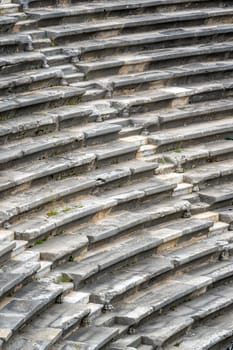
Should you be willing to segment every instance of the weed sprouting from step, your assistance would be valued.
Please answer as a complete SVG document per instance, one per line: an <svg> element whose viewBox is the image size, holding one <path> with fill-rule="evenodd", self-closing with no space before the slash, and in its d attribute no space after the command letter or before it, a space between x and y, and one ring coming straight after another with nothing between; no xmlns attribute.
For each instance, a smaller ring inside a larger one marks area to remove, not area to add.
<svg viewBox="0 0 233 350"><path fill-rule="evenodd" d="M64 213L66 213L72 210L73 209L69 207L64 209L61 211Z"/></svg>
<svg viewBox="0 0 233 350"><path fill-rule="evenodd" d="M40 239L36 241L35 244L35 245L39 245L43 244L46 240L47 239Z"/></svg>
<svg viewBox="0 0 233 350"><path fill-rule="evenodd" d="M59 213L56 211L51 211L47 212L47 214L48 217L54 216L57 216Z"/></svg>
<svg viewBox="0 0 233 350"><path fill-rule="evenodd" d="M5 121L9 120L9 116L5 115L7 116L2 116L0 119L1 121Z"/></svg>
<svg viewBox="0 0 233 350"><path fill-rule="evenodd" d="M61 276L60 281L62 283L67 283L72 282L72 279L67 276Z"/></svg>
<svg viewBox="0 0 233 350"><path fill-rule="evenodd" d="M183 149L178 147L178 149L177 147L174 151L177 153L182 153Z"/></svg>
<svg viewBox="0 0 233 350"><path fill-rule="evenodd" d="M163 158L162 157L161 162L164 166L166 164L166 160Z"/></svg>

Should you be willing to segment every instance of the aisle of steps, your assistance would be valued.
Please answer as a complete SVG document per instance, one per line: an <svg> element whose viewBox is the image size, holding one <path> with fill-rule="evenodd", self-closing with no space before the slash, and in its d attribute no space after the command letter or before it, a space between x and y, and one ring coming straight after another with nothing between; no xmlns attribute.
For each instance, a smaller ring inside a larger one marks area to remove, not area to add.
<svg viewBox="0 0 233 350"><path fill-rule="evenodd" d="M233 9L231 1L187 0L139 0L103 1L14 0L0 5L0 253L0 350L100 350L169 350L173 349L226 350L233 342L233 205L233 32L232 27Z"/></svg>

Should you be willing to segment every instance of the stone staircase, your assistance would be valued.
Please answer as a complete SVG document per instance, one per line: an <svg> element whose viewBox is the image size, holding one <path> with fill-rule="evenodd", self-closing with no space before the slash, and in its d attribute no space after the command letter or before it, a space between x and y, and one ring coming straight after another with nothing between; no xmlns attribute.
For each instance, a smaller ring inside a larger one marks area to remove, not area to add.
<svg viewBox="0 0 233 350"><path fill-rule="evenodd" d="M0 5L0 349L5 350L176 350L230 350L233 343L233 47L233 7L231 1L189 0L101 0L90 1L78 0L1 0Z"/></svg>

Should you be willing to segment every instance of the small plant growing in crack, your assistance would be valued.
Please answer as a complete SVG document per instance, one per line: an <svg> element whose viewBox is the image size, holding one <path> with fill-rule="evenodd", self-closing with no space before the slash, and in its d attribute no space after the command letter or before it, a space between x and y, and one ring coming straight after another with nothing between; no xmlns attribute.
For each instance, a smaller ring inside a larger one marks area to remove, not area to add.
<svg viewBox="0 0 233 350"><path fill-rule="evenodd" d="M47 212L47 214L48 217L54 216L57 216L59 213L56 211L51 211Z"/></svg>

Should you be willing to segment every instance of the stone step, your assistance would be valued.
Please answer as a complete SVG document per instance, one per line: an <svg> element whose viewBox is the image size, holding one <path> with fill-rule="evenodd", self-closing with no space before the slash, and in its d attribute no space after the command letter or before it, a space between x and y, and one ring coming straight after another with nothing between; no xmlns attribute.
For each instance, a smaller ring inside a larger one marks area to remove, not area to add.
<svg viewBox="0 0 233 350"><path fill-rule="evenodd" d="M91 312L91 304L87 303L69 303L64 301L60 304L53 305L41 315L33 321L28 328L29 331L34 328L35 328L39 331L44 328L58 329L62 332L63 336L65 335L74 329L79 327L84 318L86 318ZM68 294L66 298L70 295Z"/></svg>
<svg viewBox="0 0 233 350"><path fill-rule="evenodd" d="M221 184L224 180L226 183L226 180L231 179L232 175L233 164L231 160L229 159L227 160L221 161L208 163L194 169L188 170L184 173L184 181L190 183L194 185L198 185L199 188L204 188L211 184L211 185L216 184Z"/></svg>
<svg viewBox="0 0 233 350"><path fill-rule="evenodd" d="M214 320L211 320L200 326L194 329L188 334L182 338L177 340L176 342L164 348L167 350L177 349L178 346L182 350L190 350L194 348L198 350L201 350L213 348L217 346L223 349L227 348L227 346L231 346L233 339L233 334L232 329L233 323L233 319L231 314L227 313L218 317Z"/></svg>
<svg viewBox="0 0 233 350"><path fill-rule="evenodd" d="M36 38L32 40L33 48L36 50L40 50L40 52L43 48L47 48L51 46L52 44L51 40L48 38Z"/></svg>
<svg viewBox="0 0 233 350"><path fill-rule="evenodd" d="M212 26L210 25L186 28L168 29L159 31L153 31L146 33L126 34L104 39L99 39L83 41L79 42L79 46L71 43L65 47L71 49L71 48L78 49L77 54L81 60L95 60L114 56L117 52L118 55L125 53L136 52L138 53L142 51L173 47L178 45L177 41L179 42L179 46L184 46L196 44L196 43L203 44L217 43L222 42L223 36L226 41L232 41L232 26L226 24L222 24L217 26Z"/></svg>
<svg viewBox="0 0 233 350"><path fill-rule="evenodd" d="M233 211L232 205L227 207L222 207L219 211L220 220L228 224L229 225L229 229L232 230L233 216L232 209Z"/></svg>
<svg viewBox="0 0 233 350"><path fill-rule="evenodd" d="M90 303L84 303L74 300L71 302L67 302L70 292L64 299L63 303L53 305L46 310L21 331L13 337L6 345L6 349L20 349L19 346L23 346L28 349L32 346L37 346L44 350L50 348L55 343L57 343L60 338L70 333L72 333L82 324L83 320L87 320L90 316L94 314L93 310L97 305Z"/></svg>
<svg viewBox="0 0 233 350"><path fill-rule="evenodd" d="M0 322L1 338L6 341L23 325L33 319L40 312L49 305L55 302L58 297L63 293L63 289L60 285L52 283L40 282L32 282L18 291L14 294L13 298L5 298L3 304L0 309Z"/></svg>
<svg viewBox="0 0 233 350"><path fill-rule="evenodd" d="M183 213L190 209L190 203L175 200L171 200L160 205L161 206L156 205L148 208L144 208L138 209L134 211L120 211L120 213L113 215L114 213L108 217L103 219L100 223L93 223L89 224L84 227L76 231L81 235L85 234L88 238L90 246L103 241L107 242L109 240L117 239L118 237L129 233L146 227L150 227L154 225L158 222L165 222L172 219L177 214L178 219ZM186 232L188 235L189 231Z"/></svg>
<svg viewBox="0 0 233 350"><path fill-rule="evenodd" d="M192 84L205 82L208 76L209 81L215 80L221 78L228 78L231 74L233 65L233 61L227 60L229 61L201 63L193 63L185 65L173 67L168 70L164 69L148 71L145 70L143 73L136 73L128 75L114 76L110 76L106 78L75 83L71 84L82 89L92 87L107 87L108 91L111 96L116 96L124 94L131 89L138 91L154 88L160 88L164 86L172 86L175 84L181 85L182 84Z"/></svg>
<svg viewBox="0 0 233 350"><path fill-rule="evenodd" d="M218 263L212 264L208 265L210 266L201 267L196 271L194 271L194 275L203 276L205 276L211 278L214 284L214 285L219 286L226 282L231 282L233 274L232 263L232 256L229 257L224 262L224 259ZM229 252L232 248L232 244L230 243L228 245ZM231 233L228 235L231 236ZM227 235L226 233L225 236ZM229 240L230 241L230 237Z"/></svg>
<svg viewBox="0 0 233 350"><path fill-rule="evenodd" d="M9 16L3 16L1 13L0 20L0 32L1 34L8 33L12 30L14 26L17 21L17 18Z"/></svg>
<svg viewBox="0 0 233 350"><path fill-rule="evenodd" d="M146 322L137 328L136 335L129 335L119 339L111 345L111 349L117 349L121 346L130 346L134 347L138 341L140 344L143 338L143 344L150 344L154 346L166 346L169 342L169 340L175 341L178 335L184 334L187 330L191 331L200 320L204 320L209 317L214 318L218 312L220 312L225 309L231 307L233 301L231 293L232 293L232 286L224 286L224 288L214 288L206 293L190 301L183 303L182 305L172 309L167 314Z"/></svg>
<svg viewBox="0 0 233 350"><path fill-rule="evenodd" d="M12 3L8 2L10 3L3 3L5 4L1 3L0 5L0 9L1 15L5 16L9 15L13 15L19 11L20 7L20 5Z"/></svg>
<svg viewBox="0 0 233 350"><path fill-rule="evenodd" d="M82 103L75 105L68 105L50 109L42 112L29 113L25 115L19 116L16 118L11 118L6 116L2 118L0 130L0 142L3 143L16 139L20 139L29 136L36 136L44 134L64 128L74 126L81 126L87 122L96 122L103 121L106 119L113 119L118 114L117 110L111 107L109 102L101 101Z"/></svg>
<svg viewBox="0 0 233 350"><path fill-rule="evenodd" d="M47 61L45 55L39 52L19 52L21 53L3 54L1 55L0 62L0 70L3 75L7 75L13 73L25 71L38 68L47 68Z"/></svg>
<svg viewBox="0 0 233 350"><path fill-rule="evenodd" d="M31 138L27 138L0 146L1 151L0 162L0 169L8 168L11 165L23 164L29 160L44 159L49 157L53 157L65 152L71 151L74 149L80 148L83 146L93 145L106 142L113 141L117 138L121 127L117 125L105 123L99 124L90 124L84 127L75 127L71 128L67 131L61 131Z"/></svg>
<svg viewBox="0 0 233 350"><path fill-rule="evenodd" d="M213 227L211 227L209 231L211 236L215 235L219 235L223 234L227 232L229 228L229 225L226 223L219 221L215 223L214 223Z"/></svg>
<svg viewBox="0 0 233 350"><path fill-rule="evenodd" d="M179 171L183 171L184 169L188 169L192 168L195 173L195 169L204 164L211 167L211 165L207 162L216 162L228 159L231 159L233 150L233 144L231 140L215 140L217 141L208 142L201 145L194 146L190 147L178 147L173 151L163 152L157 155L157 160L161 163L166 163L166 162L174 164ZM218 163L216 163L218 167ZM188 177L188 171L187 174Z"/></svg>
<svg viewBox="0 0 233 350"><path fill-rule="evenodd" d="M49 25L50 23L54 24L52 25L60 23L68 18L70 23L71 21L78 20L78 22L88 21L90 19L101 19L105 18L107 12L111 17L117 16L137 14L138 12L142 13L148 13L159 12L163 9L168 10L171 5L174 9L174 5L177 10L183 9L182 5L182 1L179 3L169 2L167 1L162 3L157 1L148 0L141 2L133 0L127 1L127 3L124 1L119 1L89 2L85 1L85 5L84 3L76 0L72 1L75 5L64 7L57 7L56 11L48 7L47 8L43 6L42 8L26 10L29 16L38 20L40 25ZM185 8L189 8L191 6L196 7L198 3L199 7L205 6L205 2L187 2L186 0ZM214 1L212 6L215 6Z"/></svg>
<svg viewBox="0 0 233 350"><path fill-rule="evenodd" d="M176 305L180 302L192 298L192 295L198 295L199 292L211 286L212 280L210 277L194 276L190 274L184 274L181 276L175 276L164 281L158 285L147 288L146 290L136 294L136 297L129 296L128 301L123 302L112 314L112 317L115 317L115 321L119 324L130 326L136 325L147 317L157 313L164 308L172 307L172 305Z"/></svg>
<svg viewBox="0 0 233 350"><path fill-rule="evenodd" d="M233 184L231 183L225 183L227 184L222 184L214 186L211 186L211 188L204 189L199 192L200 198L201 200L210 204L215 207L218 206L222 206L233 203L232 202L233 196Z"/></svg>
<svg viewBox="0 0 233 350"><path fill-rule="evenodd" d="M62 333L60 329L46 327L42 328L42 326L40 329L36 328L29 328L31 329L24 328L19 334L19 335L14 336L6 343L5 348L7 350L19 350L23 348L24 349L32 349L38 347L42 350L45 350L49 348L55 343L59 340L58 339L62 336Z"/></svg>
<svg viewBox="0 0 233 350"><path fill-rule="evenodd" d="M0 262L1 264L8 260L11 255L11 254L13 250L16 246L16 242L14 241L3 241L2 243L1 241L0 252Z"/></svg>
<svg viewBox="0 0 233 350"><path fill-rule="evenodd" d="M169 227L173 225L166 225L162 228L157 230L152 228L141 232L139 237L134 234L121 241L111 245L104 249L100 249L93 253L89 253L89 256L79 262L72 262L62 266L59 270L65 275L72 279L76 288L82 282L93 276L96 282L96 275L103 272L111 267L110 274L120 266L125 266L129 265L133 262L137 261L139 257L144 255L148 256L153 254L157 250L162 250L162 246L169 245L169 241L171 242L175 240L178 242L183 240L187 237L205 234L211 226L213 222L202 220L188 220L174 224L174 229ZM148 264L142 262L142 276L135 280L134 278L122 285L118 283L119 281L117 275L111 277L111 284L113 281L113 287L109 286L109 277L106 278L106 283L102 285L101 281L96 287L94 282L93 292L99 290L99 294L93 294L93 301L102 303L105 298L111 298L128 288L135 287L139 283L145 282L145 266L151 270L151 275L160 273L156 266L149 268ZM127 271L139 273L140 267L138 271L135 264L135 271L129 267L126 268L126 275L130 275ZM164 260L167 269L169 264L169 270L173 267L168 260ZM115 279L115 291L114 288L114 277ZM154 209L149 207L149 211ZM146 275L148 280L149 275ZM163 270L163 261L162 263L162 268ZM112 289L112 295L110 292Z"/></svg>
<svg viewBox="0 0 233 350"><path fill-rule="evenodd" d="M232 115L233 101L230 97L229 99L224 99L212 100L207 102L197 103L189 105L183 107L173 108L167 111L166 110L159 112L153 111L153 112L133 114L130 118L130 123L136 126L140 126L149 131L156 131L157 128L164 129L171 128L198 123L205 121L215 120L224 118Z"/></svg>
<svg viewBox="0 0 233 350"><path fill-rule="evenodd" d="M101 169L92 171L90 175L76 176L72 176L65 179L54 181L50 181L44 185L30 188L30 190L23 189L23 192L14 193L2 200L0 205L1 211L1 217L3 218L5 212L6 217L10 218L36 209L37 208L42 208L56 201L67 201L67 211L69 211L68 200L75 196L86 194L96 193L101 192L105 189L123 186L124 183L134 182L153 175L154 170L157 168L157 164L148 164L141 161L134 160L118 165L114 165ZM168 190L173 188L175 184L166 187ZM163 182L158 182L158 185L164 186Z"/></svg>
<svg viewBox="0 0 233 350"><path fill-rule="evenodd" d="M18 52L27 51L32 51L32 40L30 36L31 35L27 35L19 33L20 34L10 34L6 35L2 34L0 36L0 53L4 55Z"/></svg>
<svg viewBox="0 0 233 350"><path fill-rule="evenodd" d="M142 6L155 6L159 10L170 8L172 9L177 8L183 8L184 4L188 8L200 8L200 6L204 7L215 6L219 2L214 1L204 0L193 0L189 1L185 0L178 0L174 1L168 0L162 2L157 0L153 1L149 1L149 4L147 4L147 0L145 5L139 4ZM29 6L31 8L35 8L54 5L59 6L64 6L64 3L57 1L48 2L43 1L43 2L36 0L13 0L17 3L20 3L26 10ZM102 6L106 3L108 4L109 0L105 1L87 0L85 3L87 10L91 10L92 7L94 7L93 12L99 12L96 10L96 6ZM67 1L65 4L66 6L72 4L79 4L82 10L81 4L83 5L84 0L75 0L71 1ZM121 4L125 7L125 1L121 1L120 4L118 1L117 3L120 8ZM223 1L223 5L228 6L230 2L226 1ZM134 3L131 6L131 1L129 4L130 8ZM113 1L113 7L115 4ZM138 2L135 3L138 4Z"/></svg>
<svg viewBox="0 0 233 350"><path fill-rule="evenodd" d="M14 291L18 289L33 278L35 274L39 269L40 268L40 264L41 263L32 261L26 262L20 262L16 260L12 259L5 263L7 264L1 266L0 271L0 282L1 280L0 297L2 297L8 295L9 295L9 293Z"/></svg>
<svg viewBox="0 0 233 350"><path fill-rule="evenodd" d="M202 124L196 124L189 126L179 127L153 133L147 138L150 144L156 145L158 151L162 151L173 150L177 148L183 148L184 146L191 145L199 144L208 141L212 141L221 138L221 139L229 137L232 133L233 129L232 126L233 118L229 118L221 120L200 123ZM184 181L189 182L185 178Z"/></svg>
<svg viewBox="0 0 233 350"><path fill-rule="evenodd" d="M11 93L15 93L22 92L29 90L31 91L51 87L57 85L61 85L64 81L64 77L63 72L59 69L51 68L47 68L49 69L44 69L32 71L26 71L22 77L22 73L18 73L10 74L0 79L0 92L2 96L7 95Z"/></svg>
<svg viewBox="0 0 233 350"><path fill-rule="evenodd" d="M231 244L233 237L233 233L232 235L230 231L220 236L212 236L199 242L188 245L174 250L168 253L165 253L164 256L169 259L171 263L172 263L177 267L182 266L183 268L187 264L192 263L191 266L187 266L189 272L196 267L195 264L197 260L197 267L199 263L204 264L203 258L207 259L206 260L205 264L208 264L211 260L211 262L220 260L224 253L228 248L228 243Z"/></svg>
<svg viewBox="0 0 233 350"><path fill-rule="evenodd" d="M67 261L71 261L77 257L81 255L87 250L88 242L87 237L83 236L79 236L75 233L63 234L59 235L45 241L41 240L37 240L34 247L30 249L34 252L39 252L41 260L50 261L54 264L50 267L53 268L58 264L63 263Z"/></svg>
<svg viewBox="0 0 233 350"><path fill-rule="evenodd" d="M193 10L191 14L190 11L175 12L174 14L166 13L161 14L139 15L132 16L114 19L111 18L111 21L106 20L101 23L100 21L87 26L86 23L82 24L71 24L68 18L68 24L57 26L48 27L47 21L46 24L45 31L47 35L54 43L59 44L66 42L70 42L78 39L82 40L98 38L101 36L106 38L112 36L112 33L117 34L127 34L140 32L142 31L171 28L171 25L176 27L190 25L190 21L194 22L197 25L202 25L209 21L214 22L216 17L219 22L219 17L225 22L231 22L232 14L233 10L231 8L221 9L213 9L203 11L197 10L198 11ZM71 8L71 13L74 14L74 13Z"/></svg>
<svg viewBox="0 0 233 350"><path fill-rule="evenodd" d="M59 348L64 350L69 348L72 350L78 347L82 347L83 348L97 350L103 348L103 347L108 345L118 334L118 330L117 328L109 327L102 327L90 326L79 330L72 335L67 338L65 342L66 343L65 347Z"/></svg>
<svg viewBox="0 0 233 350"><path fill-rule="evenodd" d="M66 226L73 226L82 220L90 219L90 217L97 217L103 213L116 209L126 203L133 203L134 207L139 206L142 202L154 197L154 201L157 202L163 197L168 197L175 185L173 184L162 184L155 179L146 185L142 184L134 184L126 186L125 187L120 194L116 191L97 196L92 195L80 196L69 202L69 206L62 204L53 206L46 210L42 210L36 214L38 215L33 214L24 221L13 225L11 229L15 232L17 239L24 239L31 242L47 238L54 230L58 233L62 233ZM5 217L3 213L3 220L7 219L7 213L5 213ZM11 215L14 215L14 208L13 210ZM10 211L8 215L9 220Z"/></svg>
<svg viewBox="0 0 233 350"><path fill-rule="evenodd" d="M47 57L47 61L49 65L49 66L53 66L57 67L59 65L67 63L71 63L69 62L73 59L71 58L67 55L61 54L58 55L56 55L52 56L52 55Z"/></svg>
<svg viewBox="0 0 233 350"><path fill-rule="evenodd" d="M162 256L152 256L142 260L138 262L132 266L127 266L118 270L114 273L110 272L111 273L105 275L102 279L97 279L89 286L91 289L90 301L97 302L105 305L110 303L117 298L122 300L124 295L129 292L136 291L141 285L145 285L155 278L160 276L172 270L174 266L170 261ZM90 290L89 288L85 288L81 290Z"/></svg>
<svg viewBox="0 0 233 350"><path fill-rule="evenodd" d="M49 107L50 106L60 106L66 104L76 104L80 99L84 92L78 88L70 87L66 87L62 86L64 87L49 88L36 91L16 94L14 100L12 98L10 101L9 97L4 97L0 99L0 119L7 120L15 116L19 116L24 114L31 113L34 111L40 111Z"/></svg>
<svg viewBox="0 0 233 350"><path fill-rule="evenodd" d="M52 179L53 180L61 179L76 174L81 174L88 170L99 168L103 166L108 166L111 164L117 164L122 161L130 160L134 159L139 146L136 144L128 143L120 140L109 143L107 149L105 144L96 146L89 147L88 151L82 150L76 150L57 156L51 157L46 160L39 160L28 165L16 166L8 170L2 171L1 174L2 180L0 185L0 189L2 192L15 190L19 186L38 182L42 183Z"/></svg>
<svg viewBox="0 0 233 350"><path fill-rule="evenodd" d="M218 99L226 99L232 96L232 85L230 80L223 79L200 84L194 84L184 85L180 87L170 86L144 91L137 91L133 94L118 96L110 99L111 103L113 107L121 110L121 115L129 117L132 115L142 113L146 113L154 111L156 115L161 114L164 110L166 114L171 108L183 108L189 105L200 106L200 103L205 103L215 101Z"/></svg>
<svg viewBox="0 0 233 350"><path fill-rule="evenodd" d="M95 60L88 62L78 62L75 64L78 69L85 74L86 78L93 79L104 77L110 74L119 74L117 75L137 73L145 69L150 70L161 68L169 68L173 65L188 63L192 63L197 61L202 62L212 61L219 58L223 59L230 58L233 48L233 44L230 42L223 43L215 43L203 45L195 45L180 47L147 51L132 55L128 54L122 55L116 57L99 60Z"/></svg>
<svg viewBox="0 0 233 350"><path fill-rule="evenodd" d="M232 264L228 262L218 262L209 267L205 267L193 275L189 274L179 275L168 279L137 294L136 299L131 296L128 297L128 302L124 302L117 306L113 312L102 319L96 321L98 325L107 325L120 324L128 326L131 334L136 333L136 336L128 336L117 342L116 345L134 346L133 341L140 343L143 338L143 344L155 344L160 346L168 340L174 340L181 333L196 322L199 324L200 320L208 318L210 316L214 317L222 309L232 305L232 287L227 286L211 289L213 283L225 278L227 274L224 270ZM232 269L228 269L228 277L232 278ZM119 349L113 345L112 349ZM206 288L211 290L206 292ZM212 273L208 270L212 269ZM167 323L162 322L166 320ZM180 307L181 301L183 302Z"/></svg>

